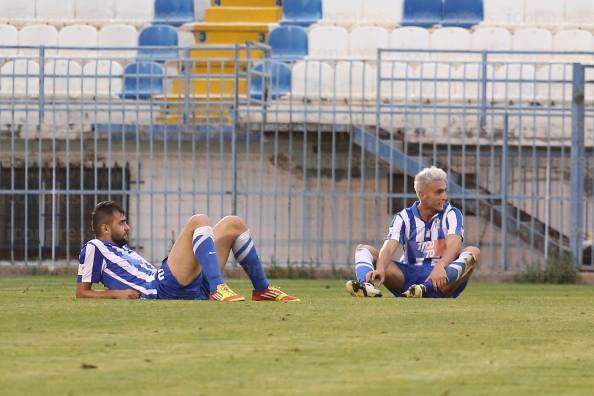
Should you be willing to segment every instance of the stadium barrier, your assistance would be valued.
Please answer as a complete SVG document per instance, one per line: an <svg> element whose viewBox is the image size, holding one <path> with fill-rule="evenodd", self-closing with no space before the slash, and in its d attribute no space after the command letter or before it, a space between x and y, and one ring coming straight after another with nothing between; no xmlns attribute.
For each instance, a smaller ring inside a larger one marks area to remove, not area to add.
<svg viewBox="0 0 594 396"><path fill-rule="evenodd" d="M76 263L79 246L90 237L90 210L99 199L116 199L126 207L132 226L131 244L155 264L166 255L177 233L191 213L207 213L214 220L231 213L244 217L252 229L260 253L267 264L332 268L350 264L356 243L380 244L393 213L416 200L411 179L421 167L434 163L449 172L450 199L465 213L465 242L482 247L485 271L516 271L555 252L571 252L583 268L594 268L591 231L594 227L593 177L594 115L590 69L567 61L586 63L593 54L378 50L373 58L363 53L360 59L271 59L269 47L252 44L231 47L69 48L35 47L3 47L0 83L0 260L6 263Z"/></svg>

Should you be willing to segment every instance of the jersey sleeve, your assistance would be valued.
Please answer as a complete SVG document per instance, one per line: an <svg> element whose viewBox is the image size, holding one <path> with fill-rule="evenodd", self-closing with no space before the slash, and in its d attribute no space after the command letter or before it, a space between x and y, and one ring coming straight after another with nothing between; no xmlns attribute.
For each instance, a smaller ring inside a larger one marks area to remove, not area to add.
<svg viewBox="0 0 594 396"><path fill-rule="evenodd" d="M405 227L403 219L401 215L397 214L393 219L391 223L389 228L388 233L385 238L385 240L397 240L400 244L404 244Z"/></svg>
<svg viewBox="0 0 594 396"><path fill-rule="evenodd" d="M79 258L79 263L77 279L77 283L97 283L100 281L101 277L103 262L103 257L99 250L91 243L87 243L81 251Z"/></svg>
<svg viewBox="0 0 594 396"><path fill-rule="evenodd" d="M462 215L459 209L453 208L446 214L446 235L458 235L462 238L464 238L464 234L463 219Z"/></svg>

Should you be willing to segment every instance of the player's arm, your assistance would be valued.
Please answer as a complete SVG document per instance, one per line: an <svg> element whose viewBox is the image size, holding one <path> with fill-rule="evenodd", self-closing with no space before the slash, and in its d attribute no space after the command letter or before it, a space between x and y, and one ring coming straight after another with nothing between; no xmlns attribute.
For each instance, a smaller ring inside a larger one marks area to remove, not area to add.
<svg viewBox="0 0 594 396"><path fill-rule="evenodd" d="M385 279L386 270L391 263L393 257L398 247L399 243L396 239L387 239L380 250L375 270L367 274L367 281L370 282L375 279L379 279L379 286L383 283Z"/></svg>
<svg viewBox="0 0 594 396"><path fill-rule="evenodd" d="M82 282L77 284L76 291L76 298L87 298L110 299L138 299L141 295L135 290L130 289L124 290L114 290L110 289L104 290L92 290L92 283Z"/></svg>
<svg viewBox="0 0 594 396"><path fill-rule="evenodd" d="M457 258L461 254L462 248L462 238L460 235L452 234L446 236L446 248L440 260L435 265L428 279L432 281L434 288L440 290L446 286L447 278L445 268Z"/></svg>

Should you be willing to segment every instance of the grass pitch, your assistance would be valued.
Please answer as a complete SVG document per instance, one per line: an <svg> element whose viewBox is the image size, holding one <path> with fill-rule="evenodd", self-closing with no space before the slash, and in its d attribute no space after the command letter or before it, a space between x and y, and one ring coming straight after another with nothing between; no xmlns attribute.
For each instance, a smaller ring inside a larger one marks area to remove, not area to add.
<svg viewBox="0 0 594 396"><path fill-rule="evenodd" d="M282 280L274 283L302 298L303 302L295 304L261 303L224 303L172 301L75 300L73 277L0 277L0 395L11 395L395 395L406 394L429 395L592 395L594 385L594 288L588 286L559 286L471 284L458 300L355 299L346 294L341 281ZM248 296L251 290L246 280L230 280L231 287Z"/></svg>

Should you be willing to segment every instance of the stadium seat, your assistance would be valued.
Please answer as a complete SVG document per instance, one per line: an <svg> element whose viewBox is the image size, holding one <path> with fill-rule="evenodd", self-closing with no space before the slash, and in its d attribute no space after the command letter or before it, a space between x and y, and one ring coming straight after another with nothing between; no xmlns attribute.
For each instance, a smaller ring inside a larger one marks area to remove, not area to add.
<svg viewBox="0 0 594 396"><path fill-rule="evenodd" d="M594 27L594 2L591 0L573 0L569 1L565 1L564 18L565 22L568 26L576 28L591 29Z"/></svg>
<svg viewBox="0 0 594 396"><path fill-rule="evenodd" d="M396 29L390 34L389 41L389 47L396 49L421 49L425 50L430 48L430 34L428 29L417 27L402 27ZM427 52L392 52L387 54L388 58L396 60L413 60L426 59L428 56Z"/></svg>
<svg viewBox="0 0 594 396"><path fill-rule="evenodd" d="M550 31L538 28L524 28L516 31L512 38L512 47L514 51L552 51L552 35ZM530 60L541 59L544 61L550 59L550 55L524 54L526 55L520 55L515 59L524 60Z"/></svg>
<svg viewBox="0 0 594 396"><path fill-rule="evenodd" d="M478 28L471 33L471 50L493 50L502 51L511 50L512 46L512 38L511 34L507 29L494 27L481 27L483 28Z"/></svg>
<svg viewBox="0 0 594 396"><path fill-rule="evenodd" d="M122 91L122 81L123 69L121 65L115 61L103 60L98 61L92 61L86 64L83 69L83 96L88 97L100 98L117 97Z"/></svg>
<svg viewBox="0 0 594 396"><path fill-rule="evenodd" d="M493 97L495 101L516 104L521 102L526 103L530 103L535 101L535 69L533 65L514 63L516 64L505 64L499 65L495 64L494 77L496 81L492 81L493 89Z"/></svg>
<svg viewBox="0 0 594 396"><path fill-rule="evenodd" d="M564 30L556 33L553 37L553 51L557 52L587 52L592 53L594 50L594 37L589 31L581 30ZM579 62L588 63L592 61L592 54L587 55L558 55L557 60L565 62Z"/></svg>
<svg viewBox="0 0 594 396"><path fill-rule="evenodd" d="M366 23L370 23L383 25L393 27L400 25L402 19L403 5L403 0L378 0L370 1L363 1L362 8L362 20Z"/></svg>
<svg viewBox="0 0 594 396"><path fill-rule="evenodd" d="M178 31L178 45L180 48L195 47L196 47L197 44L193 32L185 31Z"/></svg>
<svg viewBox="0 0 594 396"><path fill-rule="evenodd" d="M308 35L306 30L299 26L278 26L271 31L269 35L269 44L271 48L271 53L272 57L288 61L289 60L293 60L302 59L308 55Z"/></svg>
<svg viewBox="0 0 594 396"><path fill-rule="evenodd" d="M287 95L291 92L291 69L286 63L280 62L270 62L269 66L270 68L270 90L268 96L269 99L275 100ZM257 99L262 99L264 95L262 83L262 77L252 73L250 89L250 97ZM263 72L265 64L259 64L253 69L258 72Z"/></svg>
<svg viewBox="0 0 594 396"><path fill-rule="evenodd" d="M559 0L524 0L524 23L529 26L542 27L557 27L563 19L565 9L564 5L565 1Z"/></svg>
<svg viewBox="0 0 594 396"><path fill-rule="evenodd" d="M97 31L93 26L87 25L69 25L60 30L58 37L58 44L60 47L59 52L60 56L83 57L92 57L96 56L96 51L87 49L71 50L64 49L61 47L97 47L98 36Z"/></svg>
<svg viewBox="0 0 594 396"><path fill-rule="evenodd" d="M0 0L0 21L13 24L23 24L32 23L35 19L35 0Z"/></svg>
<svg viewBox="0 0 594 396"><path fill-rule="evenodd" d="M430 40L432 50L455 50L468 51L471 47L471 39L470 30L458 27L447 27L445 28L437 29L432 32ZM468 57L468 56L463 53L433 53L434 60L435 59L458 61L463 60Z"/></svg>
<svg viewBox="0 0 594 396"><path fill-rule="evenodd" d="M52 46L56 47L58 44L58 32L55 27L47 25L29 25L20 30L18 34L18 42L19 46ZM39 56L39 49L19 49L19 54L25 56ZM45 51L46 56L52 56L58 53L56 49L49 49Z"/></svg>
<svg viewBox="0 0 594 396"><path fill-rule="evenodd" d="M484 23L491 26L510 27L517 27L523 25L524 15L524 0L484 0Z"/></svg>
<svg viewBox="0 0 594 396"><path fill-rule="evenodd" d="M419 96L418 83L411 80L418 79L418 69L411 66L405 62L395 61L382 62L380 80L380 95L383 101L392 102L402 101L409 102L417 100Z"/></svg>
<svg viewBox="0 0 594 396"><path fill-rule="evenodd" d="M139 33L138 44L140 48L138 52L138 57L144 60L151 59L149 60L163 61L171 59L176 59L178 56L178 50L174 48L169 49L165 48L160 49L151 47L178 47L178 38L176 29L168 25L152 25L145 28Z"/></svg>
<svg viewBox="0 0 594 396"><path fill-rule="evenodd" d="M8 25L0 25L0 46L12 46L16 48L0 48L0 63L2 60L2 58L12 57L16 56L18 51L16 47L18 46L18 30L14 26Z"/></svg>
<svg viewBox="0 0 594 396"><path fill-rule="evenodd" d="M466 28L469 28L482 22L484 15L483 4L483 0L444 0L444 8L442 26L454 26Z"/></svg>
<svg viewBox="0 0 594 396"><path fill-rule="evenodd" d="M281 20L281 24L288 25L296 25L306 27L316 22L322 18L322 7L321 0L287 0L283 2L283 19Z"/></svg>
<svg viewBox="0 0 594 396"><path fill-rule="evenodd" d="M292 70L292 89L291 93L293 97L300 98L304 98L310 100L319 100L331 98L334 94L334 70L327 63L315 61L299 61L294 66Z"/></svg>
<svg viewBox="0 0 594 396"><path fill-rule="evenodd" d="M138 33L134 27L130 25L119 24L115 25L104 25L98 33L98 47L110 47L114 48L123 47L136 47L138 42ZM136 55L136 51L132 50L125 51L125 50L106 50L102 51L99 51L98 55L102 58L106 57L121 58L134 58Z"/></svg>
<svg viewBox="0 0 594 396"><path fill-rule="evenodd" d="M452 91L452 99L455 101L460 101L468 103L479 103L482 98L482 83L481 79L482 75L482 63L464 63L453 68L451 76L453 80L459 80L450 82L450 87ZM489 70L487 70L487 75L489 75Z"/></svg>
<svg viewBox="0 0 594 396"><path fill-rule="evenodd" d="M362 17L361 13L362 9L362 0L323 0L323 21L329 23L346 26L351 25L360 21ZM370 2L368 1L363 1L363 3Z"/></svg>
<svg viewBox="0 0 594 396"><path fill-rule="evenodd" d="M77 23L87 23L100 25L112 22L115 16L115 2L120 0L77 0L75 3L75 17Z"/></svg>
<svg viewBox="0 0 594 396"><path fill-rule="evenodd" d="M45 23L60 26L69 24L74 22L75 17L75 0L36 0L36 20L40 23Z"/></svg>
<svg viewBox="0 0 594 396"><path fill-rule="evenodd" d="M176 26L180 26L185 23L192 22L195 20L194 11L194 0L155 0L154 5L154 24L166 24Z"/></svg>
<svg viewBox="0 0 594 396"><path fill-rule="evenodd" d="M488 50L493 51L511 51L512 47L512 35L507 29L495 27L479 27L471 33L471 49L475 51L484 51ZM496 60L502 61L510 57L506 54L488 54L488 60L491 61Z"/></svg>
<svg viewBox="0 0 594 396"><path fill-rule="evenodd" d="M137 26L141 26L150 22L154 19L154 0L117 0L115 3L115 19L117 23L132 24Z"/></svg>
<svg viewBox="0 0 594 396"><path fill-rule="evenodd" d="M348 57L349 45L349 33L345 28L336 26L316 26L310 30L308 43L309 47L308 53L310 58L315 59L343 59Z"/></svg>
<svg viewBox="0 0 594 396"><path fill-rule="evenodd" d="M39 77L40 69L37 62L18 59L19 60L6 62L0 70L0 92L2 96L15 97L37 97L39 93Z"/></svg>
<svg viewBox="0 0 594 396"><path fill-rule="evenodd" d="M354 59L360 59L373 60L377 59L377 52L378 48L386 48L388 45L388 34L385 28L374 26L363 26L354 28L350 33L349 46L349 55Z"/></svg>
<svg viewBox="0 0 594 396"><path fill-rule="evenodd" d="M124 70L124 84L122 96L125 99L148 99L155 95L159 95L163 94L163 86L164 72L162 67L157 62L138 62L127 65Z"/></svg>
<svg viewBox="0 0 594 396"><path fill-rule="evenodd" d="M403 15L401 26L415 26L426 27L428 28L441 23L443 12L443 7L442 0L404 0Z"/></svg>
<svg viewBox="0 0 594 396"><path fill-rule="evenodd" d="M81 96L82 76L82 68L78 62L72 60L58 59L51 59L45 63L44 70L44 92L46 97L63 98L77 98Z"/></svg>
<svg viewBox="0 0 594 396"><path fill-rule="evenodd" d="M345 99L351 101L362 101L360 100L372 101L376 101L376 92L377 78L375 68L368 64L360 61L342 61L337 63L335 71L336 79L336 99Z"/></svg>

